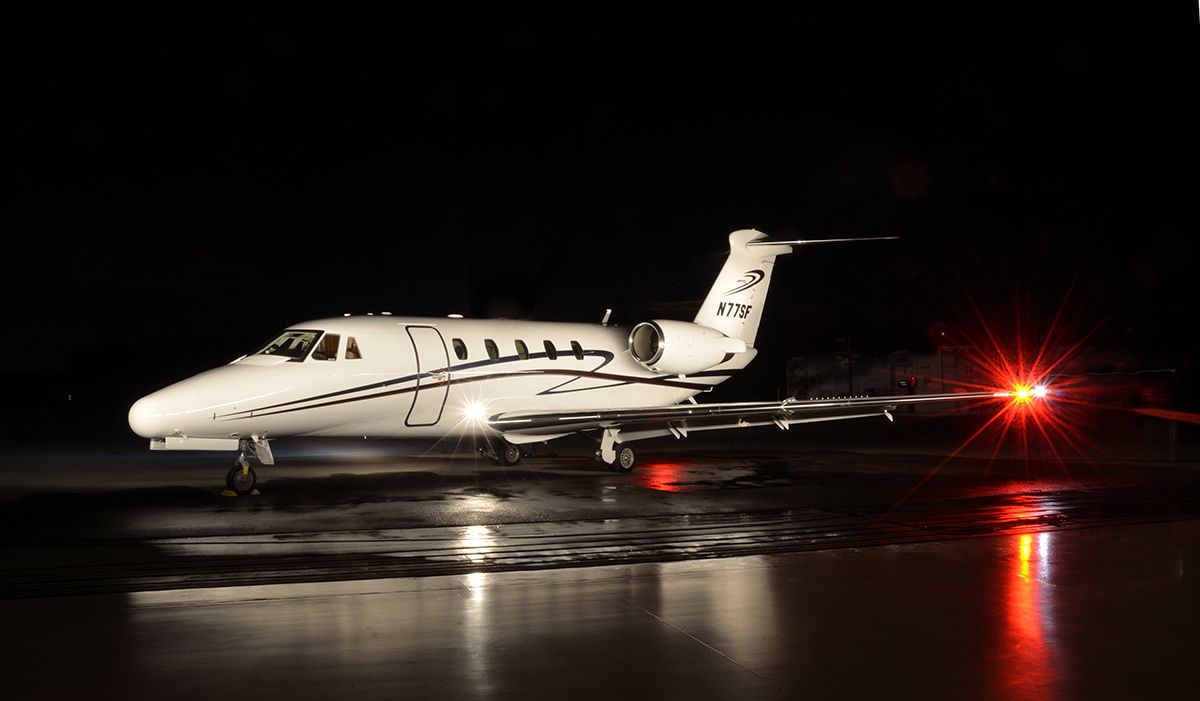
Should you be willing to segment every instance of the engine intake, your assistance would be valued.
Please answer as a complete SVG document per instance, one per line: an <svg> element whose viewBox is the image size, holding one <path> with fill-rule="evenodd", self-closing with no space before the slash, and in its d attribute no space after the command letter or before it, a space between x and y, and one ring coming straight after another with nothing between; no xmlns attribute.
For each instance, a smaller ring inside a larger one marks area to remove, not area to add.
<svg viewBox="0 0 1200 701"><path fill-rule="evenodd" d="M692 374L715 366L725 361L728 354L746 352L746 345L743 341L728 338L720 332L709 327L687 322L667 320L653 320L637 324L631 331L628 342L631 355L644 367L652 371L678 375Z"/></svg>

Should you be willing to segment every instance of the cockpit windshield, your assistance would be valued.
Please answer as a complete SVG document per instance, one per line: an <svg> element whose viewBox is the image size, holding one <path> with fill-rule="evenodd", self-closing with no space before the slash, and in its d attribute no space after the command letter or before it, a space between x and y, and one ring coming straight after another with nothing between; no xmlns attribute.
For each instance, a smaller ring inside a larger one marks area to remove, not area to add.
<svg viewBox="0 0 1200 701"><path fill-rule="evenodd" d="M324 331L318 330L288 329L254 354L257 355L267 355L288 357L290 361L302 361L307 355Z"/></svg>

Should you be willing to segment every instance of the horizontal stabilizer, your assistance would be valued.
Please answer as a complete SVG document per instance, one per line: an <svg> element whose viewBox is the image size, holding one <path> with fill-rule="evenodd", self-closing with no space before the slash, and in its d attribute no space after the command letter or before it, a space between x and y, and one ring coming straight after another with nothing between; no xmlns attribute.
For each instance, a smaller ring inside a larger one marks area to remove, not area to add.
<svg viewBox="0 0 1200 701"><path fill-rule="evenodd" d="M764 239L755 241L750 241L746 245L753 248L762 247L796 247L800 246L833 243L859 242L868 241L895 240L901 238L898 236L879 236L877 237L845 238L819 239L789 240L784 241Z"/></svg>
<svg viewBox="0 0 1200 701"><path fill-rule="evenodd" d="M776 257L792 253L796 247L817 244L864 241L895 240L898 236L886 236L862 238L814 239L779 241L769 239L764 233L751 229L742 229L729 234L730 254L694 319L693 323L716 330L725 336L743 342L747 348L753 348L771 279Z"/></svg>

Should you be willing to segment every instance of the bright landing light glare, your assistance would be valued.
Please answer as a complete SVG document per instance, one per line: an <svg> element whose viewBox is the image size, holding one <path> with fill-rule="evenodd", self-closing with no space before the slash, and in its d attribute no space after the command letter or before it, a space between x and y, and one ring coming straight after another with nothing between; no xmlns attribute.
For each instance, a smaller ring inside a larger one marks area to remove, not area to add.
<svg viewBox="0 0 1200 701"><path fill-rule="evenodd" d="M465 404L463 411L464 418L469 421L478 423L483 422L486 416L486 407L482 402L474 401L470 401Z"/></svg>

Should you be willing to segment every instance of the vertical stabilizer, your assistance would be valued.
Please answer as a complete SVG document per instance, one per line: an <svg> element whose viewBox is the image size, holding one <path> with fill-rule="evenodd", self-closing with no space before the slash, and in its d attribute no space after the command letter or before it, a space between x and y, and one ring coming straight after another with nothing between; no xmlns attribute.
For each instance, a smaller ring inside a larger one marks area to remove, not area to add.
<svg viewBox="0 0 1200 701"><path fill-rule="evenodd" d="M733 232L729 235L730 255L695 318L693 322L719 330L728 337L743 340L749 347L753 346L763 311L776 256L792 252L791 244L785 243L775 246L764 240L768 237L760 231L746 229ZM756 241L762 242L752 246L748 244Z"/></svg>
<svg viewBox="0 0 1200 701"><path fill-rule="evenodd" d="M747 347L753 347L766 298L776 257L792 252L795 247L821 244L895 240L899 236L887 236L798 240L772 240L757 230L739 230L730 234L730 255L693 322L718 330L730 338L743 340Z"/></svg>

